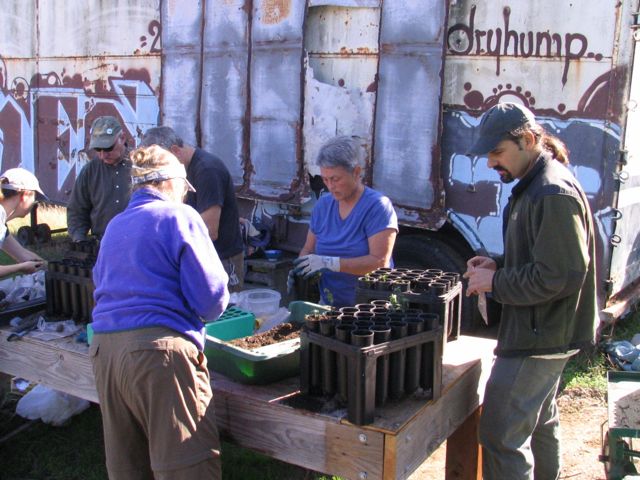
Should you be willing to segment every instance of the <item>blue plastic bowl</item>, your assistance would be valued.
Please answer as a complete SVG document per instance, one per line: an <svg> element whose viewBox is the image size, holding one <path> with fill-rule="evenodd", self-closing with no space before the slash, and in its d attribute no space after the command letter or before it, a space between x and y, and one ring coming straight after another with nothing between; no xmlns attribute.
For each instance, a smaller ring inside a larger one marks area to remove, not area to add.
<svg viewBox="0 0 640 480"><path fill-rule="evenodd" d="M282 251L277 249L273 249L275 250L265 250L265 255L268 260L272 261L276 261L280 259L282 255Z"/></svg>

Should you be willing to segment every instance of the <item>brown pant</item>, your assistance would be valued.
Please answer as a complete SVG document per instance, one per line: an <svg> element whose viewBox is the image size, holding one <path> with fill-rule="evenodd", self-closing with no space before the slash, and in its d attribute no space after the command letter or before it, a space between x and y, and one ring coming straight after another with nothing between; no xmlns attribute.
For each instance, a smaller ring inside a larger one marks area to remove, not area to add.
<svg viewBox="0 0 640 480"><path fill-rule="evenodd" d="M221 479L220 447L209 375L204 354L190 341L165 328L150 328L107 334L95 334L89 353L91 358L102 412L107 467L110 480L183 479Z"/></svg>

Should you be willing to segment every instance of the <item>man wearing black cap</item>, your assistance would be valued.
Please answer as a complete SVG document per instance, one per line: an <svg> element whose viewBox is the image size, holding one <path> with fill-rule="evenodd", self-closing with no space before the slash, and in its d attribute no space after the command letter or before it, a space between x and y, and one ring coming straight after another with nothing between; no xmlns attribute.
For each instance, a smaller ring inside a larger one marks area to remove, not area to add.
<svg viewBox="0 0 640 480"><path fill-rule="evenodd" d="M83 168L76 179L67 208L67 223L69 235L73 241L86 240L89 231L100 238L103 234L109 221L126 207L129 199L131 180L131 163L128 157L129 151L125 142L125 137L120 122L113 116L98 117L92 124L89 148L95 151L96 157Z"/></svg>
<svg viewBox="0 0 640 480"><path fill-rule="evenodd" d="M486 388L480 425L480 442L483 447L483 476L484 480L557 479L560 472L559 419L555 396L563 369L569 357L581 348L594 343L598 319L596 289L594 227L589 204L582 189L567 167L568 154L563 142L544 131L528 108L512 103L501 103L486 111L479 128L479 137L468 153L472 155L487 155L489 167L497 171L504 184L518 179L503 215L504 257L502 262L478 255L467 262L468 295L490 293L502 306L495 361Z"/></svg>

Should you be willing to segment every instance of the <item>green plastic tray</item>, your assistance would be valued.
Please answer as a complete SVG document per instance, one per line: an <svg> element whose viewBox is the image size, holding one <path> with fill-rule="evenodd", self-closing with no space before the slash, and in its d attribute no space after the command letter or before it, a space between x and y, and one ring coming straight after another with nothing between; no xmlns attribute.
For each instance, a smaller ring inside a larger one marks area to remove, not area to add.
<svg viewBox="0 0 640 480"><path fill-rule="evenodd" d="M221 340L229 340L252 335L254 330L255 322L255 314L242 310L236 307L229 307L220 317L217 321L205 324L206 334L217 338Z"/></svg>
<svg viewBox="0 0 640 480"><path fill-rule="evenodd" d="M293 339L252 350L246 350L229 344L215 337L207 335L205 346L205 354L208 360L209 369L221 374L239 383L248 384L266 384L297 375L299 371L299 351L300 339ZM290 317L287 321L303 324L305 315L315 310L324 311L330 308L307 302L295 301L289 304Z"/></svg>
<svg viewBox="0 0 640 480"><path fill-rule="evenodd" d="M219 318L217 321L206 324L205 327L206 334L222 340L228 340L248 336L253 334L255 322L255 315L236 307L228 307ZM93 331L92 324L88 323L86 328L87 334L87 342L90 346L93 336Z"/></svg>

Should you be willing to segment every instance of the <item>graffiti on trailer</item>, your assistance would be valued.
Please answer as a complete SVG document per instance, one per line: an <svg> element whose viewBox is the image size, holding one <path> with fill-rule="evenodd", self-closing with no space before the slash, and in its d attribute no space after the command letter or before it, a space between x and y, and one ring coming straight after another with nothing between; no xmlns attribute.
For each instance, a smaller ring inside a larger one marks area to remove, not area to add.
<svg viewBox="0 0 640 480"><path fill-rule="evenodd" d="M479 239L490 254L499 256L502 252L502 212L509 198L513 184L502 184L496 173L487 166L485 157L472 157L464 154L475 135L480 119L463 111L449 111L444 116L445 131L454 132L446 137L443 143L443 156L445 175L445 187L448 210L456 212L459 222L463 222L466 230ZM571 154L571 170L580 182L590 201L598 229L601 245L605 243L612 233L611 212L610 206L605 200L605 179L600 175L604 165L617 162L616 150L621 140L620 127L604 121L579 119L561 120L548 117L538 117L539 122L551 133L565 142Z"/></svg>
<svg viewBox="0 0 640 480"><path fill-rule="evenodd" d="M588 41L586 36L580 33L567 33L563 35L546 31L534 31L519 32L510 28L510 22L511 10L509 6L503 8L503 16L504 28L489 29L485 30L475 29L476 4L470 10L468 23L457 23L449 28L447 34L447 44L450 55L481 55L492 56L496 58L496 76L500 76L500 58L506 56L523 57L560 58L564 59L563 71L561 81L563 86L567 83L568 73L571 61L579 60L586 57L600 62L603 58L602 53L588 52Z"/></svg>
<svg viewBox="0 0 640 480"><path fill-rule="evenodd" d="M14 78L7 89L6 76L1 75L0 102L0 169L4 170L19 165L37 174L47 194L54 200L62 202L66 199L75 176L88 161L88 157L85 153L90 125L97 116L112 115L120 119L128 138L135 140L146 129L157 124L159 116L159 103L147 75L141 75L140 71L121 72L122 76L110 78L101 86L92 90L98 84L82 84L77 82L61 81L59 75L52 73L35 76L30 83L20 78ZM6 73L6 68L0 68L0 74Z"/></svg>

